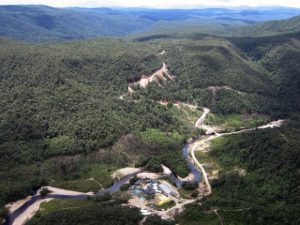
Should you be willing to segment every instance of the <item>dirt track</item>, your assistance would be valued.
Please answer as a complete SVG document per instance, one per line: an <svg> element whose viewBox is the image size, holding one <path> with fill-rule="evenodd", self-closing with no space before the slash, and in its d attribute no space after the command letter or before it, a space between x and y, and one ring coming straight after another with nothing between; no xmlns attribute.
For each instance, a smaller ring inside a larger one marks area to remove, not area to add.
<svg viewBox="0 0 300 225"><path fill-rule="evenodd" d="M215 132L214 131L215 134L204 139L203 138L199 140L194 142L189 148L192 158L199 169L201 170L204 181L206 185L207 191L206 195L208 195L212 193L212 189L210 184L209 181L207 173L204 168L199 162L195 156L195 150L199 151L204 150L202 146L207 142L209 142L214 139L222 136L226 136L241 133L255 130L256 128L249 128L251 129L246 129L238 131L225 133L220 134ZM262 129L279 127L283 124L284 120L278 120L269 123L265 125L257 127L257 130L258 129ZM208 114L207 110L206 110L196 123L195 126L201 128L203 123L204 123L205 119Z"/></svg>

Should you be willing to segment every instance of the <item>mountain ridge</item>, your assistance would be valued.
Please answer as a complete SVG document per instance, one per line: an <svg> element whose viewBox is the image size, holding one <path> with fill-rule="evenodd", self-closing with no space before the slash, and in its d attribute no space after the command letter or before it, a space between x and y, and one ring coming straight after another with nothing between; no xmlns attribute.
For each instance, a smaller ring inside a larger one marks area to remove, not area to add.
<svg viewBox="0 0 300 225"><path fill-rule="evenodd" d="M121 37L146 31L159 28L160 24L170 26L177 26L181 24L188 26L197 24L201 27L205 27L210 34L213 30L210 26L225 30L231 29L234 30L236 26L254 24L268 20L277 19L286 19L300 14L300 9L285 8L267 9L230 9L218 8L196 9L160 9L137 9L127 8L123 9L107 8L58 8L41 5L8 5L6 6L0 6L0 36L11 38L18 40L33 42L56 41L62 41L78 39L87 39L103 37Z"/></svg>

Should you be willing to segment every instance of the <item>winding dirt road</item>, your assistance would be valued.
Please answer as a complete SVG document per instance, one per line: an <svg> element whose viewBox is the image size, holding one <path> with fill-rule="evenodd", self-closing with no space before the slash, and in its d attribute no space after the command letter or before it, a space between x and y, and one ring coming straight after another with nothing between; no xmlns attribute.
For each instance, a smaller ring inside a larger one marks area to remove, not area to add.
<svg viewBox="0 0 300 225"><path fill-rule="evenodd" d="M269 123L265 125L254 128L245 129L233 132L224 133L220 134L214 131L214 135L210 136L207 138L201 138L191 144L189 148L190 154L193 160L197 167L201 170L203 178L207 188L207 193L205 193L205 195L209 195L212 193L212 189L209 181L207 173L204 168L199 162L195 156L195 150L199 151L204 150L202 146L206 146L204 144L211 141L216 138L223 136L225 136L252 131L256 129L262 129L279 127L283 124L284 120L278 120ZM203 115L199 118L195 124L195 126L199 128L203 128L203 124L209 112L209 109L203 107L204 111Z"/></svg>
<svg viewBox="0 0 300 225"><path fill-rule="evenodd" d="M200 128L201 128L206 118L210 112L210 109L205 107L203 107L203 113L200 118L196 121L195 126L195 127Z"/></svg>

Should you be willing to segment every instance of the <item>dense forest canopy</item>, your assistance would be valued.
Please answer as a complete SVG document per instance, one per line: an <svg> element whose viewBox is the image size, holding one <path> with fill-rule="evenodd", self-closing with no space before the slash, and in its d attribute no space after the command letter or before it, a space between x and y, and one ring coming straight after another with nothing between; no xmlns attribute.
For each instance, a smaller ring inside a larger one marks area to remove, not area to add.
<svg viewBox="0 0 300 225"><path fill-rule="evenodd" d="M153 85L146 89L139 90L141 96L146 96L157 100L162 98L173 101L176 100L195 102L199 105L205 105L220 113L232 113L236 112L243 113L247 112L251 113L255 112L271 114L275 116L285 116L288 111L292 112L299 111L299 78L300 70L298 62L300 58L299 45L299 33L295 33L270 37L236 38L223 38L200 34L186 34L185 38L178 37L174 40L169 36L151 36L134 39L140 42L147 43L163 43L164 47L167 51L165 60L169 66L172 73L176 75L176 81L169 84L163 88Z"/></svg>
<svg viewBox="0 0 300 225"><path fill-rule="evenodd" d="M26 43L0 38L0 206L34 193L40 186L51 183L67 188L77 183L79 189L88 191L100 189L98 185L89 180L90 187L85 183L92 174L97 177L96 181L105 187L112 183L111 173L115 169L126 166L144 166L148 171L161 172L161 163L168 166L177 175L184 177L188 175L189 169L180 152L188 138L200 136L204 131L195 128L194 124L201 114L201 107L208 107L217 119L250 117L256 118L286 119L287 125L279 129L258 130L220 139L221 145L213 143L210 154L218 160L228 173L221 174L220 178L212 183L213 195L205 198L202 205L191 204L174 220L182 225L200 224L219 224L218 219L207 212L217 210L227 224L298 224L299 167L300 55L299 16L289 20L250 25L248 28L216 23L220 12L215 12L214 22L207 23L205 29L213 24L212 29L203 32L193 25L195 21L189 18L205 12L197 10L184 19L185 11L166 11L164 15L157 11L151 16L147 13L137 14L117 12L117 15L105 18L106 9L68 9L76 11L66 24L57 24L55 17L69 15L65 8L58 12L51 8L40 8L40 14L49 13L52 19L41 15L36 16L36 6L26 12L24 23L30 23L30 29L22 28L24 36L8 25L13 20L23 20L23 14L18 18L11 16L17 11L22 13L23 7L4 7L0 14L1 21L7 21L6 26L0 28L0 35L28 41L66 40L70 34L74 39L84 39L92 37L128 34L157 23L149 33L125 38L107 38L51 43ZM108 224L137 224L142 218L137 209L122 207L117 204L99 205L56 211L35 217L29 224L71 224ZM134 92L129 94L128 85L162 68L164 62L175 79L151 83L145 88L131 86ZM73 26L74 22L82 22L79 27L88 23L87 13L106 24L104 28L84 36L77 30L68 30L65 36L54 31ZM145 224L175 224L171 221L163 221L154 216L146 219ZM194 111L171 105L180 101L198 106ZM236 166L248 172L243 176L231 170ZM170 30L161 30L165 23L174 23ZM3 207L0 211L0 220L7 213ZM178 26L184 22L186 26L178 33ZM115 30L102 34L108 27ZM157 101L169 102L165 107ZM238 23L246 23L240 16ZM128 20L126 26L119 22ZM28 38L26 32L33 36Z"/></svg>
<svg viewBox="0 0 300 225"><path fill-rule="evenodd" d="M138 211L138 209L126 207L122 207L118 205L100 205L94 206L80 208L67 210L63 210L55 212L49 213L46 217L36 218L27 223L29 225L38 225L42 224L44 225L65 224L69 224L72 220L74 225L92 225L94 224L105 225L109 224L114 225L136 225L142 218ZM74 215L77 215L75 219Z"/></svg>

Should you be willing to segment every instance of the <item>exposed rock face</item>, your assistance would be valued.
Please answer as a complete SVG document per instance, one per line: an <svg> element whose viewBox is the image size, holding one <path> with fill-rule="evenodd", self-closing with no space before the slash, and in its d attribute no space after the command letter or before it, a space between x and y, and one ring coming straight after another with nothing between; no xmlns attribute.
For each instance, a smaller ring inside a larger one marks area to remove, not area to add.
<svg viewBox="0 0 300 225"><path fill-rule="evenodd" d="M161 85L162 82L166 82L168 80L173 80L174 78L174 77L169 71L165 63L163 61L163 65L162 68L150 75L142 75L141 79L138 81L131 83L129 83L129 87L130 89L129 91L133 89L131 88L137 87L146 88L148 84L152 83L153 82L158 83L156 84Z"/></svg>

